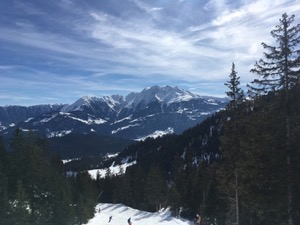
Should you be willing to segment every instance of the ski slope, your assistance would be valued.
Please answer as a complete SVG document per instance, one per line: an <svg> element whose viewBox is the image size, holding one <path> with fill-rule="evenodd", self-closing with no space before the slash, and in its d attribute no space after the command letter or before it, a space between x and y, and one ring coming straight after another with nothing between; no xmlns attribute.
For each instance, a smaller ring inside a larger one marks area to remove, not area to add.
<svg viewBox="0 0 300 225"><path fill-rule="evenodd" d="M134 209L126 206L122 204L115 204L101 203L96 206L96 210L95 217L90 220L86 225L128 225L127 220L131 218L132 225L152 225L156 224L163 225L190 225L194 224L193 222L186 220L178 218L172 217L169 210L164 210L160 212L154 213L147 212ZM112 216L112 219L109 223L109 217ZM100 207L100 212L98 211Z"/></svg>

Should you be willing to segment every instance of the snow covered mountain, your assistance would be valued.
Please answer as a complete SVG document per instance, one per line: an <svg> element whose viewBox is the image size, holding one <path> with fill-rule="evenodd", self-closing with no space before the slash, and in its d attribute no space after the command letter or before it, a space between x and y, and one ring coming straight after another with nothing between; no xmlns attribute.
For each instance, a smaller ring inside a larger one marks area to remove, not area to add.
<svg viewBox="0 0 300 225"><path fill-rule="evenodd" d="M64 107L64 105L59 104L61 105L38 105L26 107L22 106L7 106L1 107L0 105L0 131L2 131L10 127L13 127L20 122L28 120L30 120L30 118L33 118L44 114L53 112L58 111Z"/></svg>
<svg viewBox="0 0 300 225"><path fill-rule="evenodd" d="M11 132L16 125L24 130L31 130L36 131L49 138L54 137L59 137L74 133L84 134L95 133L102 135L110 135L128 139L142 139L148 137L161 135L167 133L180 133L186 129L195 125L203 120L209 115L225 107L228 101L223 98L203 97L175 87L165 86L167 87L152 86L154 87L146 88L139 93L131 93L126 96L115 95L100 97L84 97L69 105L57 105L53 106L49 105L44 106L29 108L36 113L19 113L18 109L26 111L24 108L15 106L17 110L7 113L10 117L4 115L11 107L0 107L0 121L3 133Z"/></svg>

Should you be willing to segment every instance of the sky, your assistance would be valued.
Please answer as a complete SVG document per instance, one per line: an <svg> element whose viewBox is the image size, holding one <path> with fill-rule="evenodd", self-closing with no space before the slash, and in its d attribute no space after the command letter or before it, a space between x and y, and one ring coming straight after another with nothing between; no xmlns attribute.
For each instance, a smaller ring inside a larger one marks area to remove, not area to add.
<svg viewBox="0 0 300 225"><path fill-rule="evenodd" d="M257 60L263 57L263 49L260 43L275 44L270 32L278 24L282 14L295 15L294 25L300 23L300 0L136 0L57 0L53 1L37 0L0 0L0 106L9 105L33 105L40 104L71 103L84 96L94 96L98 97L119 94L124 96L132 92L138 92L153 85L178 87L200 95L217 96L225 96L226 88L224 84L228 79L234 61L243 88L257 76L249 72Z"/></svg>

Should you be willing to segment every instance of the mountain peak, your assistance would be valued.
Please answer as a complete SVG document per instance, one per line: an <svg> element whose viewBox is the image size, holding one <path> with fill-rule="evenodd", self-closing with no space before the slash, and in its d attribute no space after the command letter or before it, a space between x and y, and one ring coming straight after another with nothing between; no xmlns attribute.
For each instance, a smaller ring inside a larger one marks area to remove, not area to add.
<svg viewBox="0 0 300 225"><path fill-rule="evenodd" d="M200 96L191 93L187 91L185 91L177 87L165 86L166 87L155 86L151 86L153 87L148 87L144 89L139 93L130 93L130 94L126 96L127 106L125 107L132 107L138 105L142 100L146 104L147 104L154 101L158 101L162 103L163 104L168 105L174 102L185 101L192 100L190 99L196 98L200 98Z"/></svg>

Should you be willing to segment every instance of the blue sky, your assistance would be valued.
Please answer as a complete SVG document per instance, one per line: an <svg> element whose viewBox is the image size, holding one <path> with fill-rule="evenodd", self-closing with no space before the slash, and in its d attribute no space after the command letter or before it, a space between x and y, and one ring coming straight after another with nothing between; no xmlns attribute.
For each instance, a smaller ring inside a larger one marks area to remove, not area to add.
<svg viewBox="0 0 300 225"><path fill-rule="evenodd" d="M244 86L256 77L248 72L263 55L262 41L271 45L274 41L269 33L277 25L282 13L295 14L295 25L300 23L300 0L294 0L150 0L55 0L51 1L39 0L0 0L0 105L28 105L52 103L71 103L83 96L103 96L115 94L125 95L131 92L140 92L143 88L155 85L164 86L176 86L202 95L223 96L226 90L224 84L228 79L233 61Z"/></svg>

